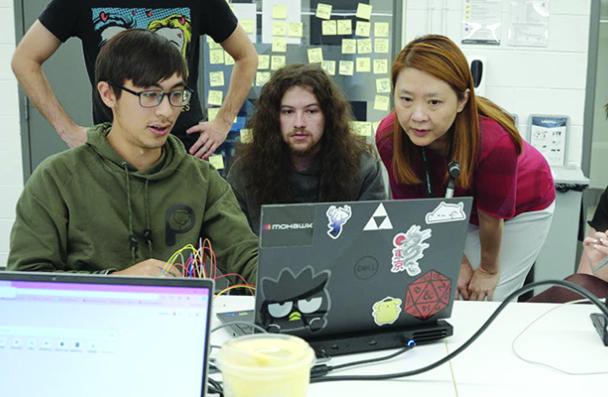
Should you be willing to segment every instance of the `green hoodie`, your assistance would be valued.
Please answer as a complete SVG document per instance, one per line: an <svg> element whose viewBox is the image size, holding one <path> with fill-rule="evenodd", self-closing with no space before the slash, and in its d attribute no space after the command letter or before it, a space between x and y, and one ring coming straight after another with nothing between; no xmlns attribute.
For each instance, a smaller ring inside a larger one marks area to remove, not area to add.
<svg viewBox="0 0 608 397"><path fill-rule="evenodd" d="M111 124L101 124L89 130L87 144L50 157L38 166L28 181L17 204L16 219L12 229L7 270L37 271L102 272L108 269L121 270L148 258L166 260L186 244L198 245L199 237L209 238L217 255L219 268L226 273L239 273L250 281L254 281L257 258L257 239L250 229L229 185L208 163L187 154L181 142L171 134L164 147L161 158L157 164L142 174L125 161L112 149L106 138Z"/></svg>

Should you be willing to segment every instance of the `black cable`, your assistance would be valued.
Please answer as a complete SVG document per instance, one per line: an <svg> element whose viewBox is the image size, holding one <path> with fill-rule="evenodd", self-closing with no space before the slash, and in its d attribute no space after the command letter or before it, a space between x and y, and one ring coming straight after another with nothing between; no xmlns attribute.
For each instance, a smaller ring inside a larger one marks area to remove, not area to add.
<svg viewBox="0 0 608 397"><path fill-rule="evenodd" d="M509 302L523 293L530 291L537 287L547 285L556 285L573 291L588 299L598 307L608 319L608 306L604 305L598 298L586 289L573 283L562 280L547 280L531 283L511 293L472 336L454 351L441 359L424 367L408 371L403 372L379 375L363 375L341 376L322 376L311 379L311 383L315 383L335 381L369 381L393 379L416 375L433 369L441 365L455 357L471 345L488 327L504 309Z"/></svg>
<svg viewBox="0 0 608 397"><path fill-rule="evenodd" d="M208 383L208 392L210 393L219 394L220 397L223 397L223 387L221 382L217 381L212 378L208 377L207 379Z"/></svg>

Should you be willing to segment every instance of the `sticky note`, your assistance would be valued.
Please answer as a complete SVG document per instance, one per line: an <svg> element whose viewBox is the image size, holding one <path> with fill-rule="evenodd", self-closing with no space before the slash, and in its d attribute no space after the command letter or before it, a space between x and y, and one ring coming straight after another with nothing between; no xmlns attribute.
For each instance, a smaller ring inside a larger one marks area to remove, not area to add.
<svg viewBox="0 0 608 397"><path fill-rule="evenodd" d="M359 2L356 13L356 17L361 19L370 20L372 12L372 6L368 4L360 3Z"/></svg>
<svg viewBox="0 0 608 397"><path fill-rule="evenodd" d="M208 95L208 104L210 105L214 105L221 106L223 101L223 92L218 90L209 90Z"/></svg>
<svg viewBox="0 0 608 397"><path fill-rule="evenodd" d="M256 86L262 86L268 82L271 76L271 73L269 72L257 72L256 75L256 80L255 82Z"/></svg>
<svg viewBox="0 0 608 397"><path fill-rule="evenodd" d="M215 120L220 109L221 108L208 108L207 110L208 120Z"/></svg>
<svg viewBox="0 0 608 397"><path fill-rule="evenodd" d="M222 71L218 71L214 72L210 72L209 75L210 87L215 87L224 86L224 72Z"/></svg>
<svg viewBox="0 0 608 397"><path fill-rule="evenodd" d="M360 73L363 72L370 72L371 70L371 59L368 57L357 57L356 60L356 71Z"/></svg>
<svg viewBox="0 0 608 397"><path fill-rule="evenodd" d="M388 111L389 107L389 96L381 95L376 95L374 102L374 108L375 110Z"/></svg>
<svg viewBox="0 0 608 397"><path fill-rule="evenodd" d="M357 39L357 52L360 54L370 54L372 51L372 46L371 39Z"/></svg>
<svg viewBox="0 0 608 397"><path fill-rule="evenodd" d="M322 35L336 35L337 33L337 27L336 20L325 20L323 21L322 22Z"/></svg>
<svg viewBox="0 0 608 397"><path fill-rule="evenodd" d="M351 127L354 134L362 136L371 136L372 134L372 127L370 122L354 121L351 123Z"/></svg>
<svg viewBox="0 0 608 397"><path fill-rule="evenodd" d="M357 21L356 24L355 34L358 36L369 37L370 35L370 24L369 22L361 21Z"/></svg>
<svg viewBox="0 0 608 397"><path fill-rule="evenodd" d="M308 60L309 63L322 63L323 59L323 55L322 48L311 48L307 50Z"/></svg>
<svg viewBox="0 0 608 397"><path fill-rule="evenodd" d="M287 42L285 38L281 38L275 37L272 41L272 51L275 52L286 52L287 50Z"/></svg>
<svg viewBox="0 0 608 397"><path fill-rule="evenodd" d="M275 36L287 36L288 26L287 22L283 21L273 21L272 24L272 35Z"/></svg>
<svg viewBox="0 0 608 397"><path fill-rule="evenodd" d="M382 53L387 54L389 51L389 40L385 38L375 38L374 41L374 49L376 53Z"/></svg>
<svg viewBox="0 0 608 397"><path fill-rule="evenodd" d="M329 20L331 16L332 8L333 6L328 4L322 3L318 3L316 11L316 16L317 18Z"/></svg>
<svg viewBox="0 0 608 397"><path fill-rule="evenodd" d="M286 57L282 55L272 55L271 60L271 70L277 70L285 66L286 62Z"/></svg>
<svg viewBox="0 0 608 397"><path fill-rule="evenodd" d="M224 50L222 49L214 49L209 51L209 58L210 64L223 64L224 62Z"/></svg>
<svg viewBox="0 0 608 397"><path fill-rule="evenodd" d="M270 56L268 55L258 55L258 69L261 70L269 69L270 65Z"/></svg>
<svg viewBox="0 0 608 397"><path fill-rule="evenodd" d="M354 54L356 53L357 43L355 39L342 39L342 53L345 54Z"/></svg>
<svg viewBox="0 0 608 397"><path fill-rule="evenodd" d="M376 79L376 92L379 93L385 93L390 94L391 90L391 82L389 78L379 78L381 79Z"/></svg>
<svg viewBox="0 0 608 397"><path fill-rule="evenodd" d="M216 155L211 155L208 160L211 165L217 170L220 170L224 168L224 163L223 156L219 154L214 154Z"/></svg>
<svg viewBox="0 0 608 397"><path fill-rule="evenodd" d="M373 73L376 74L387 74L388 72L388 60L386 59L374 59L373 64Z"/></svg>
<svg viewBox="0 0 608 397"><path fill-rule="evenodd" d="M274 4L272 8L272 18L275 19L286 19L287 17L287 6L284 4Z"/></svg>
<svg viewBox="0 0 608 397"><path fill-rule="evenodd" d="M389 23L387 22L376 22L374 25L374 36L377 37L388 37L389 33Z"/></svg>
<svg viewBox="0 0 608 397"><path fill-rule="evenodd" d="M372 122L372 131L375 133L377 131L380 124L380 121L376 121L378 122Z"/></svg>
<svg viewBox="0 0 608 397"><path fill-rule="evenodd" d="M288 24L288 36L291 37L303 37L303 23L299 22L291 22L289 23Z"/></svg>
<svg viewBox="0 0 608 397"><path fill-rule="evenodd" d="M339 63L339 74L342 75L352 76L354 73L354 62L352 61L347 61L341 60Z"/></svg>
<svg viewBox="0 0 608 397"><path fill-rule="evenodd" d="M225 65L234 65L235 62L233 58L229 54L225 52L224 55L224 60Z"/></svg>
<svg viewBox="0 0 608 397"><path fill-rule="evenodd" d="M251 129L244 128L240 130L240 142L243 143L250 143L253 141L253 137Z"/></svg>
<svg viewBox="0 0 608 397"><path fill-rule="evenodd" d="M325 59L321 64L322 69L329 75L334 76L336 73L336 61L330 60L325 61Z"/></svg>
<svg viewBox="0 0 608 397"><path fill-rule="evenodd" d="M255 33L254 29L255 27L255 22L252 20L241 20L239 22L243 28L244 31L249 34Z"/></svg>
<svg viewBox="0 0 608 397"><path fill-rule="evenodd" d="M337 20L337 34L340 35L351 35L352 33L352 21L349 19L340 19L342 20Z"/></svg>

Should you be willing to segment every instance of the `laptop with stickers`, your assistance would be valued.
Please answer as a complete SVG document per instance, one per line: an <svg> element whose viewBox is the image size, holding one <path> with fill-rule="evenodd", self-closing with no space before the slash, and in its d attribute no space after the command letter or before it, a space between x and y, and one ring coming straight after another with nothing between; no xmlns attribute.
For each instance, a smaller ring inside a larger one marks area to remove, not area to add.
<svg viewBox="0 0 608 397"><path fill-rule="evenodd" d="M320 355L334 355L401 346L406 339L414 338L419 344L451 335L452 328L444 319L450 316L455 295L468 222L473 199L468 196L450 199L436 198L413 200L367 201L357 202L268 205L262 206L259 259L254 322L271 332L294 334L307 339Z"/></svg>

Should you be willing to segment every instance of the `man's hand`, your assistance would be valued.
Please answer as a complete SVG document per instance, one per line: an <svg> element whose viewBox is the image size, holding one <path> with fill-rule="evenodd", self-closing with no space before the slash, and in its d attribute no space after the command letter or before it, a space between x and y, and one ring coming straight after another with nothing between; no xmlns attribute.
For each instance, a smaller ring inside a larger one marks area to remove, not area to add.
<svg viewBox="0 0 608 397"><path fill-rule="evenodd" d="M147 259L123 270L112 273L112 275L140 276L159 277L181 277L182 275L181 271L174 265L168 266L166 262L155 259Z"/></svg>
<svg viewBox="0 0 608 397"><path fill-rule="evenodd" d="M230 129L230 125L227 125L217 119L208 122L202 121L196 125L189 128L186 132L189 134L196 133L200 133L199 137L189 150L190 154L196 157L204 159L208 159L225 140Z"/></svg>
<svg viewBox="0 0 608 397"><path fill-rule="evenodd" d="M73 128L59 133L61 139L69 146L67 147L73 148L85 144L87 139L87 128L75 124Z"/></svg>
<svg viewBox="0 0 608 397"><path fill-rule="evenodd" d="M499 272L491 273L485 270L481 266L474 271L468 289L470 300L475 300L480 301L487 300L491 300L499 278Z"/></svg>
<svg viewBox="0 0 608 397"><path fill-rule="evenodd" d="M469 285L474 272L472 267L466 257L463 257L463 262L462 260L460 272L458 278L457 286L459 295L465 300L469 300Z"/></svg>
<svg viewBox="0 0 608 397"><path fill-rule="evenodd" d="M598 263L608 255L608 234L603 232L597 232L597 231L585 238L583 242L584 247L584 252L593 271L596 266L598 266Z"/></svg>

